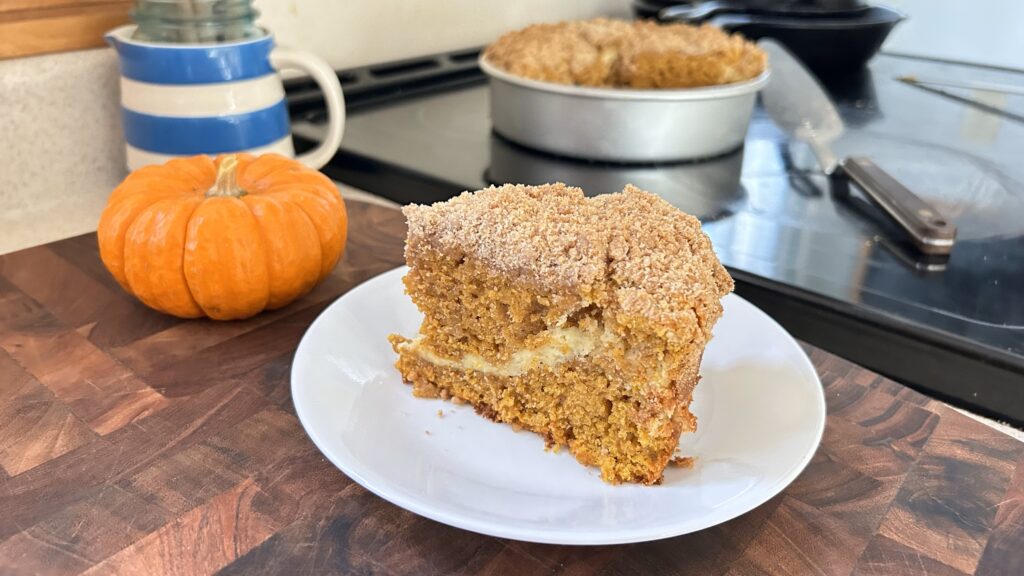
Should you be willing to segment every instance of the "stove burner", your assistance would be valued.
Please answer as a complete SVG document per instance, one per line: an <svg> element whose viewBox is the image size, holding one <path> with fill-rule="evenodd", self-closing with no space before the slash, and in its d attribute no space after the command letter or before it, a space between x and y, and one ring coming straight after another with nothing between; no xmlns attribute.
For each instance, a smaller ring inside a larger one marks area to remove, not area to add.
<svg viewBox="0 0 1024 576"><path fill-rule="evenodd" d="M484 177L492 184L517 183L536 185L553 182L561 182L582 188L588 195L621 191L627 183L655 193L680 209L697 217L703 221L714 221L730 214L745 195L740 180L743 157L742 149L720 157L699 161L681 163L649 165L626 165L574 160L537 152L511 142L493 132L490 139L490 165Z"/></svg>

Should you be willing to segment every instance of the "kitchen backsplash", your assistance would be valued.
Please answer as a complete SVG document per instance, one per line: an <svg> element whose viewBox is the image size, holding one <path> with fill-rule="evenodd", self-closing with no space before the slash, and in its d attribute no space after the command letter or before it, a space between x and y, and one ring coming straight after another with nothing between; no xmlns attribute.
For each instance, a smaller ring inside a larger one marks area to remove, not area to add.
<svg viewBox="0 0 1024 576"><path fill-rule="evenodd" d="M118 100L118 71L116 58L110 49L97 49L0 61L0 221L0 253L94 230L106 196L124 175L124 149Z"/></svg>

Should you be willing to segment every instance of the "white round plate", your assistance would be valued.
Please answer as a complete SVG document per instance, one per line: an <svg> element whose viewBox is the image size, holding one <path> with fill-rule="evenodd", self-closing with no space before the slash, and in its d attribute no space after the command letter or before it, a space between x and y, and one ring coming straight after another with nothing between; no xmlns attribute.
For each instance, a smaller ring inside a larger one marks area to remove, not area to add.
<svg viewBox="0 0 1024 576"><path fill-rule="evenodd" d="M359 484L390 502L433 520L479 533L532 542L566 544L612 544L653 540L697 531L734 518L766 502L796 478L810 460L820 442L825 420L825 398L814 368L795 340L768 316L737 295L724 298L725 312L703 357L702 374L691 408L699 420L698 431L681 438L679 454L696 457L693 468L667 468L662 486L606 485L595 469L579 465L567 451L547 452L540 436L481 418L468 406L414 397L394 367L395 356L386 338L389 333L416 335L422 317L403 291L404 267L380 275L349 291L325 310L308 329L296 352L291 375L292 396L298 416L312 440L330 461Z"/></svg>

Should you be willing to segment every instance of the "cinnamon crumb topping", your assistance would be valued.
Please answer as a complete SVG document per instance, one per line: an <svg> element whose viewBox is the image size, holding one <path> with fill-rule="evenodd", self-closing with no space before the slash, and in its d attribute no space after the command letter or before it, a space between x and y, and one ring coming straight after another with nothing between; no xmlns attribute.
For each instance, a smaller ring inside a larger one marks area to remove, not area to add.
<svg viewBox="0 0 1024 576"><path fill-rule="evenodd" d="M709 25L661 24L649 21L627 21L599 18L590 20L535 25L504 35L486 50L486 60L511 74L541 81L588 86L647 88L677 88L716 85L749 80L761 74L766 66L767 56L759 47L737 35L731 35Z"/></svg>
<svg viewBox="0 0 1024 576"><path fill-rule="evenodd" d="M658 196L629 185L622 192L586 198L581 189L559 183L537 186L507 185L464 194L433 206L412 205L403 209L409 224L405 257L411 264L419 250L434 249L458 258L470 256L513 281L527 280L547 293L563 293L567 290L588 294L604 293L615 301L623 312L663 324L701 316L706 307L718 305L718 300L732 289L733 282L718 260L697 219L676 209Z"/></svg>

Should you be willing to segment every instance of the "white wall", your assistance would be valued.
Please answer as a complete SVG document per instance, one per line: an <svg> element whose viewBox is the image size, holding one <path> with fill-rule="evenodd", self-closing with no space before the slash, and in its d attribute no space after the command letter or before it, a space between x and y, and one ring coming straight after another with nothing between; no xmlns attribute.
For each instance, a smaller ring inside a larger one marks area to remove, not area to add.
<svg viewBox="0 0 1024 576"><path fill-rule="evenodd" d="M1024 70L1024 0L884 0L880 2L907 13L910 18L896 27L883 49L890 52L1000 66Z"/></svg>
<svg viewBox="0 0 1024 576"><path fill-rule="evenodd" d="M337 68L351 67L488 44L503 32L536 22L583 18L601 14L629 15L629 0L256 0L255 4L262 12L260 23L275 33L280 44L314 51Z"/></svg>

